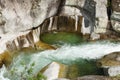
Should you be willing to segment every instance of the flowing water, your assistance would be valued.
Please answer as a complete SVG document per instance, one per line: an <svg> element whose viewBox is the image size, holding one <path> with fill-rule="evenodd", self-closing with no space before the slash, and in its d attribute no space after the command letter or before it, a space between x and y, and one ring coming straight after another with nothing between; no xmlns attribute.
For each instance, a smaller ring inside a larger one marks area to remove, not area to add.
<svg viewBox="0 0 120 80"><path fill-rule="evenodd" d="M38 72L46 66L52 62L56 62L64 64L69 66L76 65L72 67L77 67L77 69L74 69L78 71L77 74L70 74L74 72L75 71L71 71L71 67L68 72L67 78L72 78L85 75L93 75L97 74L99 75L103 74L100 69L96 66L96 59L98 59L112 52L120 51L120 44L118 41L117 43L108 41L103 41L89 42L85 42L84 39L77 34L60 32L58 35L56 32L51 34L50 33L45 35L43 34L41 38L44 42L51 44L60 44L59 48L55 50L48 50L42 51L30 52L33 54L29 54L30 50L29 52L19 52L19 55L13 59L13 62L7 69L4 65L0 70L0 80L25 80L27 76L28 77L37 75ZM56 75L58 74L53 74ZM74 75L76 76L73 76Z"/></svg>
<svg viewBox="0 0 120 80"><path fill-rule="evenodd" d="M79 61L78 60L85 59L89 60L92 59L96 59L100 58L105 55L111 53L111 52L120 51L120 43L113 43L108 41L105 41L101 42L93 42L85 43L80 45L76 45L72 46L67 44L62 46L62 47L56 50L48 50L27 55L23 53L24 54L19 55L14 61L14 62L9 70L6 70L4 66L2 67L4 68L1 68L0 76L0 80L2 79L3 80L21 80L21 73L23 78L24 75L26 75L25 71L26 69L22 66L25 66L21 64L26 64L28 68L29 67L32 63L36 64L33 66L33 70L32 74L35 74L45 66L52 62L53 61L59 62L65 64L74 64L76 60L78 64ZM17 69L14 75L10 75L10 70L14 70L12 69ZM4 78L3 76L4 73ZM86 60L82 60L84 61ZM22 63L23 62L25 63ZM7 77L9 78L6 78Z"/></svg>

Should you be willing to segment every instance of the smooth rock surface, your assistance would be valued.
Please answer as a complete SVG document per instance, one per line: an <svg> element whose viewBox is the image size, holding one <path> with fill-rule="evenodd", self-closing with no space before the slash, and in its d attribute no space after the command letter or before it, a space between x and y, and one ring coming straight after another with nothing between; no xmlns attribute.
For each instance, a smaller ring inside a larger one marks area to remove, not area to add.
<svg viewBox="0 0 120 80"><path fill-rule="evenodd" d="M112 76L116 76L120 74L120 52L114 52L112 53L107 55L102 58L98 61L98 63L100 66L101 67L104 69L104 73L107 75Z"/></svg>
<svg viewBox="0 0 120 80"><path fill-rule="evenodd" d="M74 80L114 80L108 77L96 75L89 75L87 76L80 77L76 79L71 79Z"/></svg>

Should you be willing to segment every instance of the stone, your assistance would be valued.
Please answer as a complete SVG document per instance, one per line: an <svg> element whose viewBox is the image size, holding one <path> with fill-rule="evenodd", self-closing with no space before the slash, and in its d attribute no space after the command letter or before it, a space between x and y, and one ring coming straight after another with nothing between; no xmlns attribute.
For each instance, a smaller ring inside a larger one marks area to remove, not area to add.
<svg viewBox="0 0 120 80"><path fill-rule="evenodd" d="M99 60L98 61L98 65L102 68L104 69L104 73L107 75L112 76L116 76L120 74L120 52L115 52L111 53L105 56Z"/></svg>
<svg viewBox="0 0 120 80"><path fill-rule="evenodd" d="M93 32L91 35L91 39L94 40L100 39L100 35L96 33Z"/></svg>
<svg viewBox="0 0 120 80"><path fill-rule="evenodd" d="M98 33L105 33L106 31L107 26L108 22L107 8L107 2L108 4L107 0L94 0L96 3L96 16L95 14L96 18L95 27L95 32Z"/></svg>
<svg viewBox="0 0 120 80"><path fill-rule="evenodd" d="M58 49L50 45L40 41L39 41L35 43L35 48L38 50L53 50Z"/></svg>
<svg viewBox="0 0 120 80"><path fill-rule="evenodd" d="M111 21L113 29L117 32L120 33L120 0L112 0L112 10Z"/></svg>
<svg viewBox="0 0 120 80"><path fill-rule="evenodd" d="M74 80L113 80L113 79L105 76L93 75L86 75L88 76L79 77L75 79L71 79Z"/></svg>
<svg viewBox="0 0 120 80"><path fill-rule="evenodd" d="M9 66L12 60L12 55L9 51L5 51L5 52L0 54L0 69L3 65L4 64L7 68Z"/></svg>
<svg viewBox="0 0 120 80"><path fill-rule="evenodd" d="M113 12L111 17L111 21L113 28L116 32L120 33L120 12Z"/></svg>
<svg viewBox="0 0 120 80"><path fill-rule="evenodd" d="M31 0L33 1L29 0L20 0L22 1L16 0L9 1L3 0L1 0L0 3L0 13L1 17L0 22L2 22L2 24L4 20L4 24L4 25L1 26L0 24L0 32L1 30L7 33L10 32L24 31L33 27L35 27L42 23L46 18L53 16L57 13L59 5L60 5L61 0Z"/></svg>

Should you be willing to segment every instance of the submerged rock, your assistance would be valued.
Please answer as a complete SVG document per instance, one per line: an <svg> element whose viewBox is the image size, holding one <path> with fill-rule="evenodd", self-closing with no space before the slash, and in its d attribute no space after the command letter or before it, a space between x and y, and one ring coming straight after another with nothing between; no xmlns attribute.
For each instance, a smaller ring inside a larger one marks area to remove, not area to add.
<svg viewBox="0 0 120 80"><path fill-rule="evenodd" d="M9 66L12 60L12 56L13 57L11 53L9 51L5 51L5 52L0 54L0 69L3 65L4 64L7 68Z"/></svg>
<svg viewBox="0 0 120 80"><path fill-rule="evenodd" d="M1 0L0 3L0 12L2 19L0 17L0 20L5 22L4 25L1 26L0 24L0 31L4 29L5 32L15 32L24 31L33 27L33 26L37 26L43 22L44 20L45 19L54 15L57 13L59 5L60 5L61 0L31 0L33 1L29 0L20 0L22 1L16 0L9 1L3 0ZM3 19L4 17L4 21Z"/></svg>
<svg viewBox="0 0 120 80"><path fill-rule="evenodd" d="M90 62L85 60L85 62L83 59L82 61L75 63L71 64L73 63L71 62L64 64L56 62L53 62L44 68L39 72L42 72L46 77L47 75L48 80L50 80L48 79L52 80L56 79L55 80L57 79L60 80L58 79L62 80L59 78L65 78L70 79L70 80L80 76L89 75L94 74L92 75L102 74L102 71L95 66L97 65L93 62Z"/></svg>
<svg viewBox="0 0 120 80"><path fill-rule="evenodd" d="M120 74L120 52L114 52L105 56L99 60L98 59L98 63L100 66L101 67L104 69L104 73L107 75L112 76L116 76Z"/></svg>

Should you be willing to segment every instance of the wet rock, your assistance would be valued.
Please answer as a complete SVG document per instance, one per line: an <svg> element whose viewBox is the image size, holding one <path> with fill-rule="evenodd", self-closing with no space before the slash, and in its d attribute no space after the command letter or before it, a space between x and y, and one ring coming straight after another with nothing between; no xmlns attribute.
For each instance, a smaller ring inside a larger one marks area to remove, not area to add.
<svg viewBox="0 0 120 80"><path fill-rule="evenodd" d="M112 2L112 7L113 11L120 12L120 0L112 0L111 4Z"/></svg>
<svg viewBox="0 0 120 80"><path fill-rule="evenodd" d="M91 35L91 39L94 40L100 39L100 35L96 33L92 33Z"/></svg>
<svg viewBox="0 0 120 80"><path fill-rule="evenodd" d="M1 35L3 39L0 42L2 42L2 44L0 46L1 50L0 51L2 52L6 49L5 44L7 42L10 40L12 40L21 35L23 35L23 32L25 32L24 35L27 34L28 31L31 31L31 28L34 27L35 27L41 24L46 18L56 15L58 10L59 5L61 2L61 0L10 0L8 1L4 0L0 0L0 37ZM22 40L24 39L20 40L20 42L24 43L24 45L22 44L21 43L20 47L24 46L26 47L30 45L31 46L32 46L34 45L30 43L26 40L28 39ZM38 38L35 37L35 41L37 39L36 43L38 40ZM17 36L15 36L13 37L14 34L15 35ZM21 42L23 41L25 41L25 42ZM17 44L19 44L18 41ZM13 34L11 35L10 35L9 34ZM11 41L10 44L12 43ZM8 35L9 35L8 37L7 35Z"/></svg>
<svg viewBox="0 0 120 80"><path fill-rule="evenodd" d="M47 77L48 80L52 80L58 78L59 72L60 67L58 63L54 62L51 63L51 64L47 66L47 68L43 73L43 75Z"/></svg>
<svg viewBox="0 0 120 80"><path fill-rule="evenodd" d="M108 0L93 0L96 2L96 6L95 10L96 8L95 13L95 18L96 16L95 22L96 20L95 25L95 30L93 30L97 33L105 33L106 31L107 26L108 22L107 8L107 6Z"/></svg>
<svg viewBox="0 0 120 80"><path fill-rule="evenodd" d="M56 62L54 62L50 64L41 70L41 71L44 75L45 72L45 76L48 76L48 78L51 78L56 76L55 80L56 79L60 80L57 78L66 78L71 80L76 78L77 77L87 75L92 75L90 74L95 75L100 74L103 72L101 70L97 68L95 63L94 62L90 62L85 60L85 62L83 61L77 62L79 63L69 64L71 63L67 64L69 63L64 64Z"/></svg>
<svg viewBox="0 0 120 80"><path fill-rule="evenodd" d="M50 45L40 41L36 43L35 44L35 48L38 50L55 50L56 48Z"/></svg>
<svg viewBox="0 0 120 80"><path fill-rule="evenodd" d="M111 17L111 21L113 28L116 32L120 33L120 12L113 12Z"/></svg>
<svg viewBox="0 0 120 80"><path fill-rule="evenodd" d="M113 12L111 16L111 20L112 24L114 30L120 33L120 0L112 0L112 8Z"/></svg>
<svg viewBox="0 0 120 80"><path fill-rule="evenodd" d="M87 76L79 77L75 79L71 79L74 80L113 80L113 79L105 76L93 75L89 75Z"/></svg>
<svg viewBox="0 0 120 80"><path fill-rule="evenodd" d="M0 69L3 65L4 64L7 68L9 66L12 60L12 55L9 51L5 51L5 52L0 54Z"/></svg>
<svg viewBox="0 0 120 80"><path fill-rule="evenodd" d="M71 66L59 63L55 62L53 62L41 70L42 73L46 76L47 76L47 79L50 80L55 80L53 79L57 80L62 80L63 79L64 80L65 77L66 78L74 78L78 76L78 70L79 72L78 67L77 65L71 65ZM69 80L70 79L65 79L65 80ZM60 79L58 79L58 78L59 78Z"/></svg>
<svg viewBox="0 0 120 80"><path fill-rule="evenodd" d="M115 52L111 53L105 56L99 60L98 59L98 63L100 66L101 67L104 69L104 73L107 75L111 76L115 76L119 74L120 74L120 52Z"/></svg>

